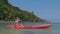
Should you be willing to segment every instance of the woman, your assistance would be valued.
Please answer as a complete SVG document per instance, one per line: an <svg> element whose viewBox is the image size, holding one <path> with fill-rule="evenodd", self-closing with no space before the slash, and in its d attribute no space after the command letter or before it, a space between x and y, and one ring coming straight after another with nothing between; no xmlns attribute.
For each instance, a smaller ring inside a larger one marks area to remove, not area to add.
<svg viewBox="0 0 60 34"><path fill-rule="evenodd" d="M21 20L17 17L16 16L15 24L15 28L17 25L24 26L21 24L18 23L22 21L23 20Z"/></svg>
<svg viewBox="0 0 60 34"><path fill-rule="evenodd" d="M18 24L20 20L18 17L16 17L15 24Z"/></svg>

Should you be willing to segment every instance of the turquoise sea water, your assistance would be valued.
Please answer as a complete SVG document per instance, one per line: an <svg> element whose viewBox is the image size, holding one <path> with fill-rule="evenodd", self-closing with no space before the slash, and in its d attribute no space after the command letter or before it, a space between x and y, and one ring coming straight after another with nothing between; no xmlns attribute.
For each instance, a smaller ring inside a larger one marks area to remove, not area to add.
<svg viewBox="0 0 60 34"><path fill-rule="evenodd" d="M52 27L45 29L9 29L4 27L11 24L12 23L0 23L0 34L60 34L60 23L51 23L54 25ZM40 25L42 23L22 23L20 24L27 25Z"/></svg>

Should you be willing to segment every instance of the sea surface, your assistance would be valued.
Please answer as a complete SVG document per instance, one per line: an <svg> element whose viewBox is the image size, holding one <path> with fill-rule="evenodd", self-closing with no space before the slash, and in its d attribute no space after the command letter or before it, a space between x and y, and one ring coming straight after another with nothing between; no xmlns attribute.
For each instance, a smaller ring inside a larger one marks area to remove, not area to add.
<svg viewBox="0 0 60 34"><path fill-rule="evenodd" d="M13 29L5 28L5 26L13 24L11 23L0 23L0 34L60 34L60 23L51 23L54 25L52 27L45 29ZM20 24L27 25L32 25L30 26L34 25L38 25L43 24L45 23L36 23L30 22L32 23L29 22L25 22L27 23L22 23Z"/></svg>

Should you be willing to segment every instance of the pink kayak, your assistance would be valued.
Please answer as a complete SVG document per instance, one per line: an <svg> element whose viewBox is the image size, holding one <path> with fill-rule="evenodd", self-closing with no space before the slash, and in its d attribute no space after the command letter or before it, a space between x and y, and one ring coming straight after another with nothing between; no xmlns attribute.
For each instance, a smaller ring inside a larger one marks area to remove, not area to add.
<svg viewBox="0 0 60 34"><path fill-rule="evenodd" d="M44 24L32 26L24 26L19 24L15 26L13 25L6 26L6 28L11 28L22 29L20 28L25 29L37 29L48 28L52 26L52 24Z"/></svg>

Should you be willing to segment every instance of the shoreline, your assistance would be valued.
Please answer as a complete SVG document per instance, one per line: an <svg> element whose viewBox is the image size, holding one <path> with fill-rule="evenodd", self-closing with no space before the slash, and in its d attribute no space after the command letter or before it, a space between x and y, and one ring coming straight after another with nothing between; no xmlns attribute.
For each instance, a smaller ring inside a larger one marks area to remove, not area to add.
<svg viewBox="0 0 60 34"><path fill-rule="evenodd" d="M14 23L16 21L1 21L0 19L0 23ZM31 22L34 23L48 23L46 22ZM21 21L24 22L25 24L25 21ZM31 23L30 21L29 23Z"/></svg>
<svg viewBox="0 0 60 34"><path fill-rule="evenodd" d="M0 21L0 23L14 23L14 21Z"/></svg>

